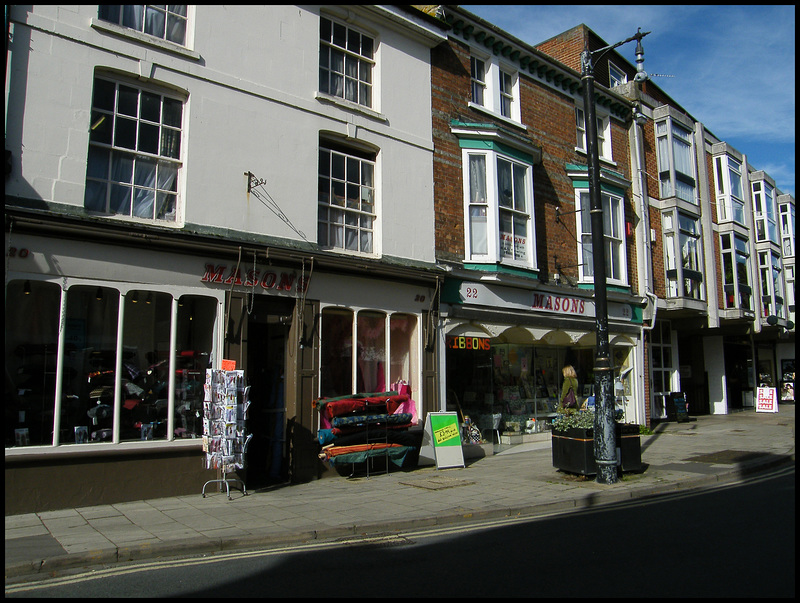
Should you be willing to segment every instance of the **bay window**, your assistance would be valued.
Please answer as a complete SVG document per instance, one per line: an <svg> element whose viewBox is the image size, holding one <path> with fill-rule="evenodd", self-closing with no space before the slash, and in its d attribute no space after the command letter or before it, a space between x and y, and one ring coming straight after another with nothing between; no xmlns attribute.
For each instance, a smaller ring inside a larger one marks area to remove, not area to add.
<svg viewBox="0 0 800 603"><path fill-rule="evenodd" d="M718 218L720 222L733 221L745 226L744 201L742 182L742 163L729 155L723 155L715 157L714 166L716 189L718 204Z"/></svg>
<svg viewBox="0 0 800 603"><path fill-rule="evenodd" d="M782 242L782 251L784 258L793 258L795 255L795 208L794 203L782 202L779 207L780 217L780 226Z"/></svg>
<svg viewBox="0 0 800 603"><path fill-rule="evenodd" d="M482 152L464 149L465 210L466 236L466 260L470 262L501 263L526 268L535 268L535 238L533 230L533 201L532 158L529 163L521 161L519 156L497 152Z"/></svg>
<svg viewBox="0 0 800 603"><path fill-rule="evenodd" d="M749 242L744 238L732 233L720 234L723 268L723 286L726 309L739 309L753 312L752 299L752 289L749 264L750 258L750 251Z"/></svg>
<svg viewBox="0 0 800 603"><path fill-rule="evenodd" d="M699 220L680 212L663 212L663 226L665 241L664 247L667 291L668 297L685 297L699 300L703 300L702 255Z"/></svg>
<svg viewBox="0 0 800 603"><path fill-rule="evenodd" d="M775 316L779 318L784 318L784 311L783 282L781 262L779 255L775 252L761 251L758 253L759 261L759 269L761 277L761 303L762 317Z"/></svg>
<svg viewBox="0 0 800 603"><path fill-rule="evenodd" d="M697 205L693 142L691 130L677 124L673 119L656 122L657 155L659 170L660 194L662 199L675 197Z"/></svg>
<svg viewBox="0 0 800 603"><path fill-rule="evenodd" d="M767 181L754 181L752 184L753 206L756 230L756 241L761 242L769 241L779 245L780 243L778 232L777 214L775 204L775 189Z"/></svg>

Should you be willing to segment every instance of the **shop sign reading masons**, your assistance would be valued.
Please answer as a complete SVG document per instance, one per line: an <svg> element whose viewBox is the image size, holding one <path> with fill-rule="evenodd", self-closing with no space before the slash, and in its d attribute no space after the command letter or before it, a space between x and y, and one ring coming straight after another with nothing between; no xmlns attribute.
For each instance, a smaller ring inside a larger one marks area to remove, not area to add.
<svg viewBox="0 0 800 603"><path fill-rule="evenodd" d="M480 305L513 308L549 312L566 316L591 318L595 317L595 310L594 303L587 299L543 292L536 292L519 290L506 287L490 286L482 283L462 282L460 290L462 303L469 305ZM609 318L621 320L632 320L633 314L630 304L608 304Z"/></svg>
<svg viewBox="0 0 800 603"><path fill-rule="evenodd" d="M235 267L230 268L224 265L207 264L200 282L214 284L231 285L277 291L292 291L303 292L308 285L309 279L300 277L294 272L286 272L271 270L249 269L245 271Z"/></svg>

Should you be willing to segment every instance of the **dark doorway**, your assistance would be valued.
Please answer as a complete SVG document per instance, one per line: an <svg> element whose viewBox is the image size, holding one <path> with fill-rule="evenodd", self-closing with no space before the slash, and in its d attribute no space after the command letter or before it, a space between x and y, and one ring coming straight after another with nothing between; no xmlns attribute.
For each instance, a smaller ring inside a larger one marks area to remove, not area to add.
<svg viewBox="0 0 800 603"><path fill-rule="evenodd" d="M246 474L246 487L253 489L284 481L288 478L287 448L285 439L286 417L285 384L287 338L294 311L294 299L255 296L246 315L246 338L243 342L246 356L245 374L250 388L250 405L245 431L253 436L248 448Z"/></svg>
<svg viewBox="0 0 800 603"><path fill-rule="evenodd" d="M751 347L747 339L730 337L724 339L725 375L727 386L728 410L743 410L745 392L750 392L751 397L754 385L753 380L753 363Z"/></svg>

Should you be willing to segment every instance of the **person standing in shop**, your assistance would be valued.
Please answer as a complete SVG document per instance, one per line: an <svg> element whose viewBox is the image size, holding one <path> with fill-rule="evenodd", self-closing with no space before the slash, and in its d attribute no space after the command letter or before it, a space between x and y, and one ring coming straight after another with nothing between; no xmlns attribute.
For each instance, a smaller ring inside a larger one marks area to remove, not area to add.
<svg viewBox="0 0 800 603"><path fill-rule="evenodd" d="M578 408L577 396L578 386L578 381L576 371L572 365L565 365L562 372L564 378L560 400L560 405L564 408Z"/></svg>

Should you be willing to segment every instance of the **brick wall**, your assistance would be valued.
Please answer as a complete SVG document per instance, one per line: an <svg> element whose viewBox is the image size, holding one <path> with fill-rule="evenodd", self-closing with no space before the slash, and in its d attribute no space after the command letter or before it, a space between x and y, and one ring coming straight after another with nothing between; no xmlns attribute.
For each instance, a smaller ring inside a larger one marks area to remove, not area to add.
<svg viewBox="0 0 800 603"><path fill-rule="evenodd" d="M550 280L555 273L557 263L562 266L562 273L573 280L578 278L575 202L573 185L564 168L567 163L587 165L586 155L576 152L575 100L572 96L555 90L527 77L522 73L520 80L520 103L522 123L527 126L527 136L531 144L542 149L542 162L534 167L534 181L536 253L541 280ZM436 205L436 255L440 260L459 261L464 259L465 239L461 150L456 138L450 131L452 120L486 123L493 121L492 117L468 107L471 96L469 47L456 40L450 40L432 51L432 87L434 154L434 194ZM616 170L631 179L627 125L612 118L612 147ZM632 235L627 241L628 273L633 292L637 293L635 241ZM625 199L625 222L635 223L633 198L629 193ZM518 132L500 120L496 120L499 126ZM556 221L557 207L565 216Z"/></svg>

